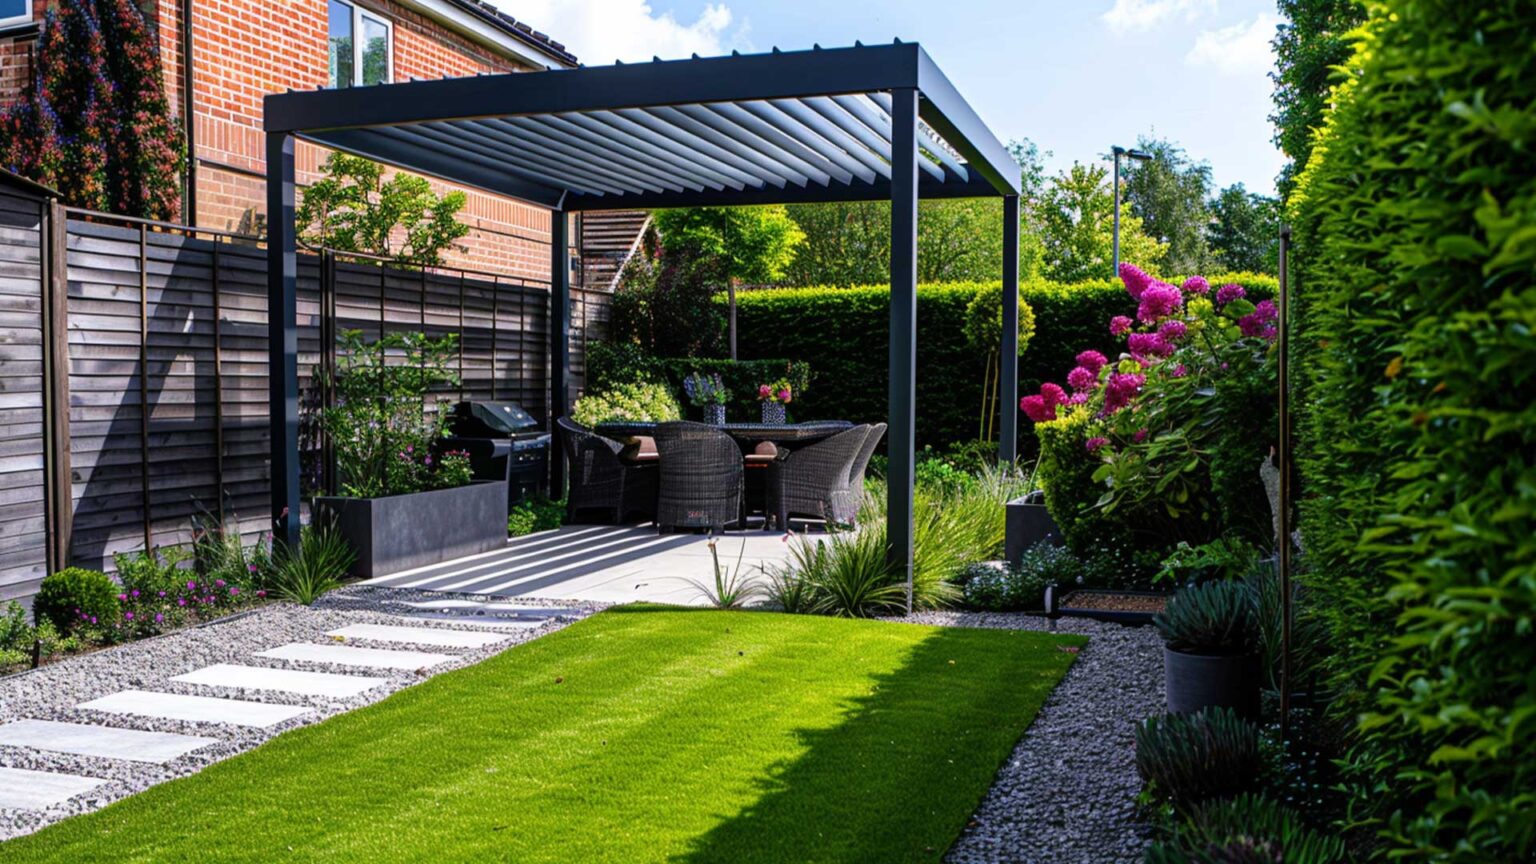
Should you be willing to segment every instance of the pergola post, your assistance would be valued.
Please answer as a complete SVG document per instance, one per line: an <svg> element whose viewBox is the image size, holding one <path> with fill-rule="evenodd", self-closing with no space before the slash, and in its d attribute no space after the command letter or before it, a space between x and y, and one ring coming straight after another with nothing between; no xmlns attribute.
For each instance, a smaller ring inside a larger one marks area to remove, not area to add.
<svg viewBox="0 0 1536 864"><path fill-rule="evenodd" d="M896 88L891 93L891 206L889 360L889 453L887 517L887 534L892 565L906 585L906 611L912 612L913 538L915 450L916 312L918 175L917 128L919 92L912 88Z"/></svg>
<svg viewBox="0 0 1536 864"><path fill-rule="evenodd" d="M266 134L267 195L268 307L270 443L270 475L274 538L296 550L300 525L300 491L298 449L299 416L297 358L297 275L295 209L295 139L290 133L272 132Z"/></svg>
<svg viewBox="0 0 1536 864"><path fill-rule="evenodd" d="M570 408L569 375L569 341L571 317L568 214L557 207L550 212L551 269L550 282L551 305L549 322L550 392L550 406L549 429L555 430L555 420L567 414ZM566 478L564 451L557 440L549 447L550 498L556 501L564 497Z"/></svg>
<svg viewBox="0 0 1536 864"><path fill-rule="evenodd" d="M1008 195L1003 198L1003 227L1002 318L1000 350L1000 372L998 381L1000 414L998 458L1001 465L1011 465L1017 457L1018 342L1019 294L1019 196Z"/></svg>

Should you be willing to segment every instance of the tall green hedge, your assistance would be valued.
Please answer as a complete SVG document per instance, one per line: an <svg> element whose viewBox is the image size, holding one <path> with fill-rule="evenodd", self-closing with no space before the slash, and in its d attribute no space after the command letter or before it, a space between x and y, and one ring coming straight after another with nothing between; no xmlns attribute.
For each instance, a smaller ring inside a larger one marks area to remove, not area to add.
<svg viewBox="0 0 1536 864"><path fill-rule="evenodd" d="M880 285L849 288L815 287L751 291L738 294L738 354L744 358L792 358L809 362L814 379L799 406L805 416L846 418L857 421L884 421L887 415L889 286ZM985 358L967 347L963 329L965 306L981 288L1000 292L1000 283L947 283L918 286L918 444L939 447L977 437ZM1092 347L1112 356L1119 350L1107 327L1114 315L1135 315L1136 302L1116 280L1061 284L1041 280L1021 285L1022 298L1035 312L1035 333L1019 363L1021 394L1034 391L1043 380L1063 381L1079 352ZM1273 296L1275 279L1254 273L1209 277L1213 285L1238 282L1255 298ZM1028 452L1033 450L1032 433L1025 429L1022 441Z"/></svg>
<svg viewBox="0 0 1536 864"><path fill-rule="evenodd" d="M1304 534L1313 608L1329 617L1336 644L1332 680L1342 695L1332 703L1360 721L1361 742L1350 754L1360 813L1374 816L1392 861L1529 862L1536 853L1536 335L1536 5L1526 0L1371 2L1367 33L1292 200L1296 254L1299 435Z"/></svg>

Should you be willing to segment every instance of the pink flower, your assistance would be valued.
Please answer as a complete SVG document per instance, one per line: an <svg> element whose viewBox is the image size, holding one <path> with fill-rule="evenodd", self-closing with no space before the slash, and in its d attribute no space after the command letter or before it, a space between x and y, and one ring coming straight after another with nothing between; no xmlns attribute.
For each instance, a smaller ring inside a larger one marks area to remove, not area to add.
<svg viewBox="0 0 1536 864"><path fill-rule="evenodd" d="M134 613L130 611L124 613L124 617L125 621L131 621L134 617Z"/></svg>
<svg viewBox="0 0 1536 864"><path fill-rule="evenodd" d="M1218 306L1223 306L1237 299L1240 299L1246 296L1246 291L1242 286L1235 284L1226 284L1217 289L1216 300Z"/></svg>
<svg viewBox="0 0 1536 864"><path fill-rule="evenodd" d="M1089 453L1094 453L1109 443L1107 438L1099 436L1088 438L1085 444L1086 448Z"/></svg>
<svg viewBox="0 0 1536 864"><path fill-rule="evenodd" d="M1131 329L1133 322L1129 317L1121 315L1122 316L1114 316L1111 320L1109 329L1111 334L1117 336L1121 335Z"/></svg>
<svg viewBox="0 0 1536 864"><path fill-rule="evenodd" d="M1140 294L1140 302L1138 306L1137 319L1144 323L1151 323L1167 316L1179 309L1183 302L1182 295L1176 287L1162 282L1155 282Z"/></svg>
<svg viewBox="0 0 1536 864"><path fill-rule="evenodd" d="M770 397L772 393L771 387L765 384L764 385L760 385L758 393L760 399L766 399Z"/></svg>
<svg viewBox="0 0 1536 864"><path fill-rule="evenodd" d="M1153 281L1151 277L1139 268L1129 263L1121 263L1119 267L1119 274L1126 289L1133 298L1140 298L1145 290Z"/></svg>
<svg viewBox="0 0 1536 864"><path fill-rule="evenodd" d="M255 595L259 598L266 598L266 590L258 590Z"/></svg>
<svg viewBox="0 0 1536 864"><path fill-rule="evenodd" d="M191 591L196 589L196 581L188 581L186 584L187 591Z"/></svg>
<svg viewBox="0 0 1536 864"><path fill-rule="evenodd" d="M1040 392L1045 404L1053 408L1058 405L1063 404L1067 401L1067 395L1063 389L1058 385L1048 382L1041 385Z"/></svg>
<svg viewBox="0 0 1536 864"><path fill-rule="evenodd" d="M1076 391L1085 391L1094 387L1097 383L1097 372L1084 366L1077 366L1067 374L1067 382Z"/></svg>
<svg viewBox="0 0 1536 864"><path fill-rule="evenodd" d="M1047 405L1043 396L1039 395L1032 395L1021 398L1020 407L1031 420L1037 423L1056 419L1055 405Z"/></svg>
<svg viewBox="0 0 1536 864"><path fill-rule="evenodd" d="M163 620L163 614L157 613L154 618L155 623L161 623Z"/></svg>
<svg viewBox="0 0 1536 864"><path fill-rule="evenodd" d="M1209 283L1204 277L1198 276L1191 276L1185 280L1182 286L1183 292L1191 294L1204 295L1208 293L1210 289Z"/></svg>
<svg viewBox="0 0 1536 864"><path fill-rule="evenodd" d="M1170 319L1162 323L1158 329L1158 335L1170 343L1176 343L1183 340L1187 334L1187 326L1182 320Z"/></svg>
<svg viewBox="0 0 1536 864"><path fill-rule="evenodd" d="M240 593L240 589L237 587L230 587L229 592L231 596L236 596Z"/></svg>
<svg viewBox="0 0 1536 864"><path fill-rule="evenodd" d="M1178 364L1171 370L1171 376L1174 378L1184 378L1187 374L1187 367L1183 364Z"/></svg>
<svg viewBox="0 0 1536 864"><path fill-rule="evenodd" d="M1103 354L1095 350L1087 350L1077 355L1076 360L1077 364L1088 369L1095 374L1108 362Z"/></svg>
<svg viewBox="0 0 1536 864"><path fill-rule="evenodd" d="M119 601L127 601L128 597L127 593L120 593L118 596Z"/></svg>
<svg viewBox="0 0 1536 864"><path fill-rule="evenodd" d="M1138 443L1145 441L1148 434L1148 429L1143 428L1136 431L1133 435L1133 440Z"/></svg>
<svg viewBox="0 0 1536 864"><path fill-rule="evenodd" d="M1079 405L1084 404L1090 399L1090 393L1087 391L1080 391L1075 393L1069 398L1068 403L1074 405Z"/></svg>
<svg viewBox="0 0 1536 864"><path fill-rule="evenodd" d="M1277 330L1274 323L1277 318L1277 309L1272 301L1264 300L1257 303L1253 312L1239 319L1238 324L1243 335L1249 337L1256 337L1261 336L1272 340L1278 337Z"/></svg>
<svg viewBox="0 0 1536 864"><path fill-rule="evenodd" d="M791 393L789 389L779 390L777 395L778 401L787 404L791 401Z"/></svg>
<svg viewBox="0 0 1536 864"><path fill-rule="evenodd" d="M1145 381L1145 376L1141 374L1121 373L1113 373L1106 382L1104 413L1113 413L1128 405L1139 392Z"/></svg>
<svg viewBox="0 0 1536 864"><path fill-rule="evenodd" d="M1158 358L1163 358L1172 354L1175 349L1174 345L1166 341L1160 333L1133 333L1128 338L1128 348L1131 354L1139 359L1147 357Z"/></svg>

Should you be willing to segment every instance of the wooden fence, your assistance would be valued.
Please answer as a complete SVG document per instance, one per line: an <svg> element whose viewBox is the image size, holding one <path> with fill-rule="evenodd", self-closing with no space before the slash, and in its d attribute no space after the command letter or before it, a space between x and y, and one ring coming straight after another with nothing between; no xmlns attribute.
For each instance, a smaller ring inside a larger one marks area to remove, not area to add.
<svg viewBox="0 0 1536 864"><path fill-rule="evenodd" d="M113 554L190 542L196 520L216 520L256 539L269 525L266 250L249 236L103 216L0 193L0 537L0 600L30 595L46 571L70 564L111 570ZM368 335L406 330L461 334L460 385L443 397L516 400L542 421L548 419L548 282L447 268L407 269L375 261L308 253L299 259L300 387L307 391L321 358L322 304L334 309L336 330L357 329ZM579 377L586 338L607 316L607 294L573 289L573 370Z"/></svg>

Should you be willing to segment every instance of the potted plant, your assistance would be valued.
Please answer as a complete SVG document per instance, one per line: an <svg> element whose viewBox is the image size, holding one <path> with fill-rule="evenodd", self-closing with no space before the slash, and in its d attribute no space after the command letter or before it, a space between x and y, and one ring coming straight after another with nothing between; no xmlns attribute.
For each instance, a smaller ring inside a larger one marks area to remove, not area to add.
<svg viewBox="0 0 1536 864"><path fill-rule="evenodd" d="M762 422L766 424L782 424L786 422L785 406L792 400L792 388L788 378L780 378L774 381L760 385L758 389L758 398L762 407Z"/></svg>
<svg viewBox="0 0 1536 864"><path fill-rule="evenodd" d="M339 335L338 367L333 383L335 404L320 411L320 427L328 436L335 454L338 489L312 499L316 522L331 523L356 554L352 574L366 579L499 548L506 543L507 493L505 480L475 482L467 454L451 451L433 455L433 443L446 433L447 412L427 402L432 388L457 384L448 361L457 354L457 336L433 340L420 333L392 333L370 343L356 330Z"/></svg>
<svg viewBox="0 0 1536 864"><path fill-rule="evenodd" d="M1184 588L1169 600L1164 610L1152 620L1165 641L1165 673L1168 709L1172 713L1189 713L1208 707L1230 707L1245 717L1258 717L1261 672L1260 629L1254 594L1246 584L1233 581L1213 581Z"/></svg>
<svg viewBox="0 0 1536 864"><path fill-rule="evenodd" d="M704 422L719 426L725 424L725 407L731 396L718 372L708 376L699 372L692 372L684 381L684 390L691 403L703 411Z"/></svg>

